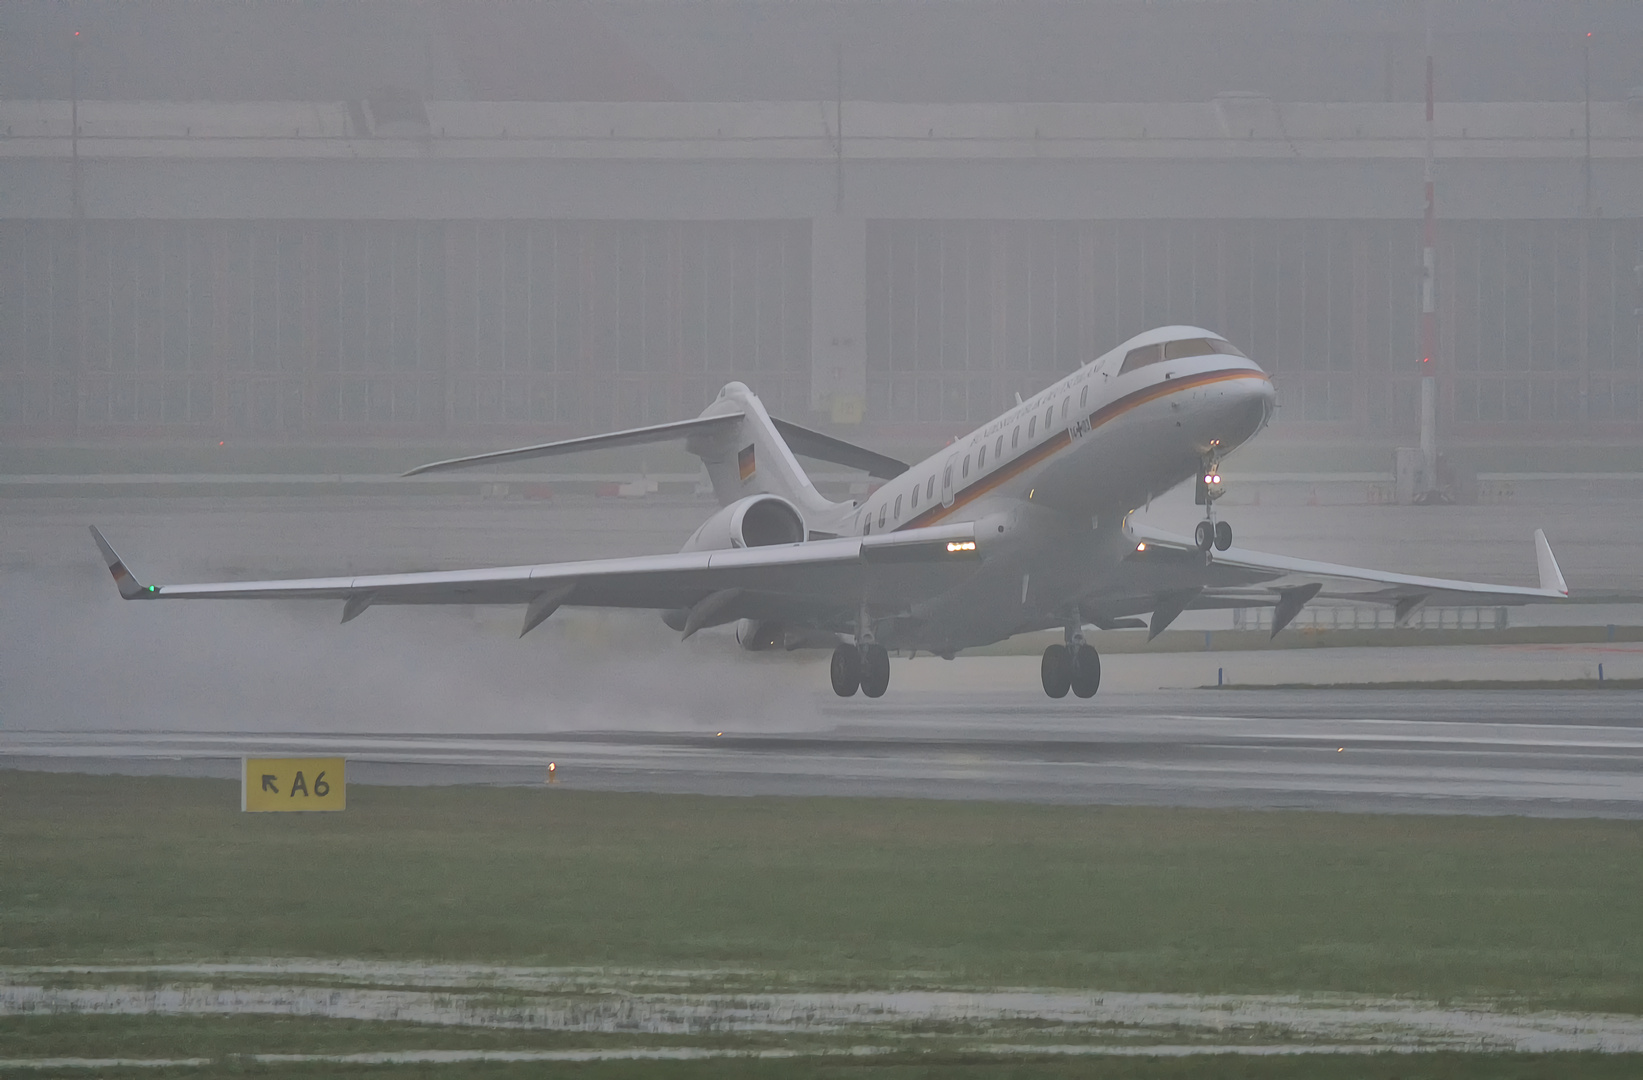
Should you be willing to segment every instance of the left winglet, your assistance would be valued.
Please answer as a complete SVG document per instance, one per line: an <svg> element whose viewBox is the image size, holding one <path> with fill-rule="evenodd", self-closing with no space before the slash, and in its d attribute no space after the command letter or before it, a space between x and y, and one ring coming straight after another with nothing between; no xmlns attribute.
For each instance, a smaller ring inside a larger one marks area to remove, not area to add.
<svg viewBox="0 0 1643 1080"><path fill-rule="evenodd" d="M90 531L113 576L122 598L127 599L136 599L152 595L158 591L156 587L145 587L137 580L96 527L91 525Z"/></svg>

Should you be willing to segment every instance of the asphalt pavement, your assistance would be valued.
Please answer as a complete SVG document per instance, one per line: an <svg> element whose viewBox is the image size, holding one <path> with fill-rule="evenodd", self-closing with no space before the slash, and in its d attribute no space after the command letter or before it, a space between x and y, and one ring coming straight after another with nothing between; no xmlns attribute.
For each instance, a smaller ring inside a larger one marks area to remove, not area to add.
<svg viewBox="0 0 1643 1080"><path fill-rule="evenodd" d="M612 730L490 735L191 732L0 732L0 765L17 768L236 776L240 755L343 755L353 783L421 784L434 783L545 784L550 760L560 788L742 795L880 796L1212 807L1303 808L1374 812L1643 817L1643 694L1624 691L1174 691L1111 695L1095 702L1061 703L1010 693L923 694L895 699L816 702L815 723L797 730L657 731Z"/></svg>

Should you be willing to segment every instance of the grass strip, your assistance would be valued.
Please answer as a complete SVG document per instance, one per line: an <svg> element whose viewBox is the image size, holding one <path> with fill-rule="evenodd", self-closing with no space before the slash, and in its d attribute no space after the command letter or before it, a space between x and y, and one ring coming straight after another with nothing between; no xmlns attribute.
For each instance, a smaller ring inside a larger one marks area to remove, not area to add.
<svg viewBox="0 0 1643 1080"><path fill-rule="evenodd" d="M202 1068L66 1070L43 1074L30 1070L16 1075L95 1076L109 1080L179 1080L237 1074L267 1080L310 1080L317 1077L368 1077L372 1080L418 1080L472 1077L484 1080L535 1080L545 1075L597 1080L925 1080L1205 1080L1571 1080L1634 1080L1643 1064L1638 1055L1562 1054L1558 1055L1441 1053L1358 1055L1301 1055L1279 1058L1213 1056L1178 1058L1016 1058L963 1054L931 1054L865 1058L715 1059L682 1062L618 1061L579 1063L468 1063L449 1065L357 1065L326 1063L276 1065L229 1061Z"/></svg>
<svg viewBox="0 0 1643 1080"><path fill-rule="evenodd" d="M1643 1013L1643 824L1621 821L1102 807L866 799L732 798L587 792L569 788L355 788L341 815L241 815L236 785L213 780L61 774L0 770L0 962L8 964L319 957L657 968L753 968L773 987L1034 986L1224 993L1346 992Z"/></svg>

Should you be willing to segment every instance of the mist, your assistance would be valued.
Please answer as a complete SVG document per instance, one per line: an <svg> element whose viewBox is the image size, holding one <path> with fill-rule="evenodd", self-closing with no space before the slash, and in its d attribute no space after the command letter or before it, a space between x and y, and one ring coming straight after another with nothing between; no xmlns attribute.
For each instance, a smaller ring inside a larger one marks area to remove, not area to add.
<svg viewBox="0 0 1643 1080"><path fill-rule="evenodd" d="M805 726L823 705L816 655L747 655L721 630L682 643L653 614L564 611L519 641L520 611L376 607L341 627L339 604L120 604L83 528L96 522L144 579L163 582L486 566L673 551L715 505L693 492L700 463L677 447L587 456L523 478L467 474L444 485L398 485L398 473L427 460L694 417L729 380L747 382L775 415L915 461L1138 333L1164 324L1202 326L1232 342L1274 378L1280 407L1269 430L1228 464L1241 536L1289 553L1456 576L1528 573L1526 533L1544 523L1583 588L1632 587L1636 478L1643 473L1643 7L1633 2L1238 0L660 2L15 0L0 24L0 725L46 729L481 731ZM1434 396L1435 485L1458 506L1442 521L1387 506L1397 449L1418 446L1425 378ZM829 494L850 499L868 488L865 476L829 477ZM643 476L659 493L628 501L607 490ZM1199 511L1172 498L1158 512L1189 523Z"/></svg>

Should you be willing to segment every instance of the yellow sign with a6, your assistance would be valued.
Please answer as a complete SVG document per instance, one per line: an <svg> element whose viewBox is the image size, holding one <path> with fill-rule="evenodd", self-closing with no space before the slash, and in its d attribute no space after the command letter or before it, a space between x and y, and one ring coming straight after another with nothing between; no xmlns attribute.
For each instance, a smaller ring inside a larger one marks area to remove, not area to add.
<svg viewBox="0 0 1643 1080"><path fill-rule="evenodd" d="M345 809L345 759L340 757L321 758L243 758L241 811L252 812L337 811Z"/></svg>

